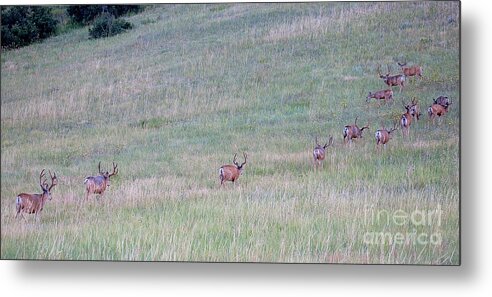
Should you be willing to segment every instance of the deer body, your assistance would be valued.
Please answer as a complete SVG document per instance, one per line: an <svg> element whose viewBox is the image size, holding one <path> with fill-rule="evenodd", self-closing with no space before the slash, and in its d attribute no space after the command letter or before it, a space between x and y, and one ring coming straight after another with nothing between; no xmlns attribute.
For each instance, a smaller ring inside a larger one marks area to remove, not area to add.
<svg viewBox="0 0 492 297"><path fill-rule="evenodd" d="M315 143L316 145L313 151L313 155L315 167L320 165L323 163L321 163L325 158L326 150L328 146L332 145L333 141L333 137L331 135L329 140L330 141L323 146L322 146L317 142L317 138L316 136Z"/></svg>
<svg viewBox="0 0 492 297"><path fill-rule="evenodd" d="M382 90L374 92L375 93L370 92L366 98L366 102L369 102L371 98L378 100L384 99L385 101L386 102L393 99L393 91L390 89L385 89L387 90Z"/></svg>
<svg viewBox="0 0 492 297"><path fill-rule="evenodd" d="M397 130L397 124L396 122L394 126L392 129L388 130L383 127L383 129L381 129L377 130L375 134L376 142L377 147L379 148L381 144L385 147L386 147L386 142L387 144L392 137L392 134L390 134L396 130Z"/></svg>
<svg viewBox="0 0 492 297"><path fill-rule="evenodd" d="M390 74L390 68L388 64L388 72L384 75L382 75L380 70L380 66L379 65L377 71L379 76L390 88L394 86L399 86L399 92L401 93L402 90L404 86L406 79L406 78L405 74L393 75L392 77Z"/></svg>
<svg viewBox="0 0 492 297"><path fill-rule="evenodd" d="M449 104L443 106L439 104L434 104L428 108L428 114L433 123L435 122L435 118L438 117L440 117L446 114L448 111Z"/></svg>
<svg viewBox="0 0 492 297"><path fill-rule="evenodd" d="M57 185L57 181L56 172L52 177L50 172L52 183L49 187L46 181L42 182L41 181L45 174L45 170L43 169L40 174L40 186L43 192L44 193L38 194L30 194L22 193L16 196L16 219L19 214L27 221L28 220L24 217L24 213L31 214L35 214L39 219L41 211L42 211L47 200L51 200L51 189Z"/></svg>
<svg viewBox="0 0 492 297"><path fill-rule="evenodd" d="M412 122L413 117L412 112L412 108L415 106L412 104L410 105L405 105L406 113L402 114L400 121L400 123L402 130L402 136L405 136L405 133L408 137L409 136L409 132L410 126Z"/></svg>
<svg viewBox="0 0 492 297"><path fill-rule="evenodd" d="M401 69L404 75L409 77L412 76L419 76L421 79L422 77L423 70L422 67L417 65L413 66L405 66L407 65L406 61L405 63L399 63L398 61L398 65L402 68Z"/></svg>
<svg viewBox="0 0 492 297"><path fill-rule="evenodd" d="M96 194L103 195L106 189L106 188L110 186L110 177L118 173L117 165L113 164L113 171L111 174L108 172L101 172L100 167L100 161L98 167L100 175L96 176L90 176L85 178L84 183L86 187L86 195L85 199L87 201L90 194Z"/></svg>
<svg viewBox="0 0 492 297"><path fill-rule="evenodd" d="M243 152L244 159L245 161L240 165L238 164L236 160L237 154L234 155L233 162L234 165L229 165L231 164L224 165L219 168L219 176L221 183L221 187L225 181L230 181L234 183L235 185L235 182L239 177L242 173L243 169L243 167L246 163L247 159L247 155Z"/></svg>
<svg viewBox="0 0 492 297"><path fill-rule="evenodd" d="M362 133L365 129L369 129L369 126L365 126L361 128L358 127L356 123L357 122L357 118L356 117L355 122L353 125L346 125L344 128L343 133L344 141L346 144L349 140L351 144L352 140L353 139L358 138L362 138Z"/></svg>
<svg viewBox="0 0 492 297"><path fill-rule="evenodd" d="M390 87L395 86L399 86L399 92L401 93L402 90L404 86L406 78L406 76L401 74L399 75L390 76L389 73L388 74L379 76L381 77L386 84Z"/></svg>

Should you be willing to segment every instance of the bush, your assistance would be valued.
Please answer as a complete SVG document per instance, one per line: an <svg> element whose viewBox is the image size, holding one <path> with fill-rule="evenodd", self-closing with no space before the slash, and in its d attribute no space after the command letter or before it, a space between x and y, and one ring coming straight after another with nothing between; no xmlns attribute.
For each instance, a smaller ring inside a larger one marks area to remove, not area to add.
<svg viewBox="0 0 492 297"><path fill-rule="evenodd" d="M85 25L88 25L102 13L109 13L117 18L125 14L132 13L136 13L140 12L144 7L140 5L74 5L67 8L67 12L74 22Z"/></svg>
<svg viewBox="0 0 492 297"><path fill-rule="evenodd" d="M51 8L47 7L33 6L13 6L9 7L1 7L1 46L5 48L15 48L25 46L42 39L48 38L56 32L58 21L54 19L51 12Z"/></svg>
<svg viewBox="0 0 492 297"><path fill-rule="evenodd" d="M89 34L91 38L101 38L113 36L124 32L132 28L132 24L122 19L116 19L112 14L108 13L103 13L94 20L92 28L89 28Z"/></svg>

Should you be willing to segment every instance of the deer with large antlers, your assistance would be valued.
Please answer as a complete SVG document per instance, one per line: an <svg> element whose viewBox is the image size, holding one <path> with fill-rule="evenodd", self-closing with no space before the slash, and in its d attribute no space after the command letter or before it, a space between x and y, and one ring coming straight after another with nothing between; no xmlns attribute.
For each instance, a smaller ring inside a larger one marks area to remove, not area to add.
<svg viewBox="0 0 492 297"><path fill-rule="evenodd" d="M417 65L411 66L405 66L408 64L405 62L403 63L397 62L401 69L404 75L408 77L415 76L419 76L420 79L422 79L423 69L422 67Z"/></svg>
<svg viewBox="0 0 492 297"><path fill-rule="evenodd" d="M381 143L385 149L386 147L386 145L392 137L392 133L397 130L397 120L394 124L393 128L389 129L389 130L384 128L384 124L382 128L382 129L377 130L375 134L376 142L376 147L379 149L381 146L380 147Z"/></svg>
<svg viewBox="0 0 492 297"><path fill-rule="evenodd" d="M85 199L87 201L90 194L98 194L102 196L105 192L106 188L110 186L110 177L114 176L114 175L118 174L118 165L113 162L113 173L106 172L102 172L100 168L101 162L99 162L98 166L98 170L100 175L96 176L89 176L85 178L84 183L86 187L86 195Z"/></svg>
<svg viewBox="0 0 492 297"><path fill-rule="evenodd" d="M316 145L313 152L314 162L315 170L318 166L322 165L322 162L325 158L326 151L327 147L328 147L333 144L333 138L334 137L330 136L329 141L322 146L318 143L317 136L315 139L315 143Z"/></svg>
<svg viewBox="0 0 492 297"><path fill-rule="evenodd" d="M366 102L368 102L373 98L377 100L383 100L383 98L386 104L388 101L393 99L393 92L391 89L387 89L385 90L380 90L373 93L371 91L366 98Z"/></svg>
<svg viewBox="0 0 492 297"><path fill-rule="evenodd" d="M449 107L452 103L453 102L449 101L448 97L441 96L436 99L433 100L433 104L428 108L428 113L429 117L432 121L433 125L435 122L435 118L437 117L439 118L447 113Z"/></svg>
<svg viewBox="0 0 492 297"><path fill-rule="evenodd" d="M369 129L369 125L359 128L357 125L357 121L358 117L356 117L354 124L345 126L343 131L344 143L347 143L348 140L351 144L352 143L352 139L361 138L362 138L362 133L365 129Z"/></svg>
<svg viewBox="0 0 492 297"><path fill-rule="evenodd" d="M411 103L407 105L403 103L403 105L406 110L406 112L401 116L400 123L402 130L402 136L406 136L405 135L409 136L410 130L410 126L412 122L413 116L413 111L412 111L415 105L412 103Z"/></svg>
<svg viewBox="0 0 492 297"><path fill-rule="evenodd" d="M388 72L384 75L382 75L380 70L380 66L378 66L378 70L377 71L380 78L390 87L395 86L399 86L399 90L400 94L404 86L406 78L405 74L393 75L392 77L390 74L390 70L388 65Z"/></svg>
<svg viewBox="0 0 492 297"><path fill-rule="evenodd" d="M56 172L53 176L49 170L49 172L51 179L51 185L48 185L46 178L43 182L43 179L46 173L44 168L40 173L39 180L39 184L43 192L44 193L38 194L30 194L22 193L16 196L16 219L19 214L27 221L23 213L35 214L37 219L39 220L42 211L47 200L52 200L51 191L53 187L57 185L57 181Z"/></svg>
<svg viewBox="0 0 492 297"><path fill-rule="evenodd" d="M244 168L242 167L246 164L247 160L247 154L243 152L244 160L244 162L240 165L238 164L237 159L237 154L234 155L233 162L234 165L229 165L231 164L221 166L219 170L219 176L221 184L220 183L221 187L225 181L229 181L233 182L234 185L236 183L235 182L239 177L241 175Z"/></svg>

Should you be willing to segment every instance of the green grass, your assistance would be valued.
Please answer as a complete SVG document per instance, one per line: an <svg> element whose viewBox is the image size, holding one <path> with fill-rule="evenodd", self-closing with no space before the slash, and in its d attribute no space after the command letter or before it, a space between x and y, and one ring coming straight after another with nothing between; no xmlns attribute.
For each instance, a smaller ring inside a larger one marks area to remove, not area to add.
<svg viewBox="0 0 492 297"><path fill-rule="evenodd" d="M1 53L1 258L6 259L31 259L285 262L459 264L459 7L457 2L405 2L401 3L352 3L157 5L127 19L136 26L131 31L108 39L89 40L87 28L80 28L21 49ZM442 93L454 100L449 113L433 126L426 117L412 126L410 139L403 139L399 130L381 154L376 151L374 133L383 123L387 128L404 111L401 102L417 96L423 112ZM376 74L377 64L392 66L393 72L399 71L396 62L403 60L424 66L424 80L412 79L401 94L395 89L395 103L378 107L376 103L364 103L368 92L386 88ZM38 193L37 177L42 168L54 169L60 178L39 222L15 220L15 197L20 192ZM107 169L115 160L120 170L103 197L84 203L84 177L96 173L99 160ZM441 234L440 244L368 244L363 237L368 232ZM368 219L368 210L390 213L432 211L442 209L441 224L418 225ZM238 183L219 189L218 168L246 150L249 160ZM329 148L323 168L315 172L311 157L315 136L326 141L333 134L335 145ZM349 146L343 144L342 128L359 116L358 124L370 123L370 132Z"/></svg>

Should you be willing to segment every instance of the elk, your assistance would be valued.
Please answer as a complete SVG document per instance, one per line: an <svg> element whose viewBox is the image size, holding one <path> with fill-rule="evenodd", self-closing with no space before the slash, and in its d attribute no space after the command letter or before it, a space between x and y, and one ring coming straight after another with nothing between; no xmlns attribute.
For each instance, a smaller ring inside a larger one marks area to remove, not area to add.
<svg viewBox="0 0 492 297"><path fill-rule="evenodd" d="M314 162L315 169L323 163L321 163L325 158L325 156L327 147L328 147L333 144L333 137L330 135L329 141L322 146L318 143L317 136L315 139L315 143L316 145L313 152Z"/></svg>
<svg viewBox="0 0 492 297"><path fill-rule="evenodd" d="M375 93L370 92L366 98L366 102L369 102L371 98L373 98L377 100L384 99L386 103L388 100L392 100L393 98L393 91L390 89L385 89L387 90L382 90L374 92Z"/></svg>
<svg viewBox="0 0 492 297"><path fill-rule="evenodd" d="M362 134L363 130L368 129L369 129L369 125L359 128L356 123L357 121L357 116L353 125L347 125L345 126L343 131L344 143L347 143L347 141L351 141L349 142L352 143L352 139L357 138L362 138Z"/></svg>
<svg viewBox="0 0 492 297"><path fill-rule="evenodd" d="M440 118L440 117L444 115L448 112L448 107L453 103L449 101L448 101L446 96L446 101L443 105L438 103L437 99L432 100L435 102L428 108L428 113L429 117L434 125L435 121L436 116Z"/></svg>
<svg viewBox="0 0 492 297"><path fill-rule="evenodd" d="M408 77L414 76L418 75L421 80L423 71L422 67L417 65L411 66L405 66L408 64L405 62L403 63L397 62L401 69L404 75Z"/></svg>
<svg viewBox="0 0 492 297"><path fill-rule="evenodd" d="M393 128L392 128L389 130L384 128L384 124L382 128L382 129L377 130L375 134L376 142L376 146L378 149L380 148L380 144L382 144L385 149L386 147L386 142L387 144L392 137L392 135L391 133L397 130L397 120L394 124Z"/></svg>
<svg viewBox="0 0 492 297"><path fill-rule="evenodd" d="M38 194L30 194L22 193L16 196L16 214L15 218L17 218L20 213L26 222L28 222L23 213L34 214L39 221L41 212L42 211L47 200L51 200L51 190L57 185L57 181L56 172L52 176L50 170L49 172L51 179L51 185L49 186L45 178L43 182L43 179L46 173L44 168L40 173L39 180L39 184L43 192L44 193Z"/></svg>
<svg viewBox="0 0 492 297"><path fill-rule="evenodd" d="M113 162L113 172L109 173L108 171L104 172L101 171L100 167L101 161L98 165L98 170L100 175L96 176L89 176L85 178L84 183L86 187L86 195L85 199L87 201L90 194L98 194L102 196L105 192L106 188L110 186L110 177L114 176L114 175L118 174L118 165Z"/></svg>
<svg viewBox="0 0 492 297"><path fill-rule="evenodd" d="M234 185L236 183L235 182L239 177L241 175L244 168L242 167L246 164L247 160L247 154L243 152L244 160L244 161L240 166L237 162L237 154L234 155L233 162L234 165L229 165L231 164L224 165L219 168L219 176L221 184L220 183L221 187L225 181L232 181Z"/></svg>
<svg viewBox="0 0 492 297"><path fill-rule="evenodd" d="M406 113L402 114L400 121L401 126L402 130L402 136L405 136L405 133L408 137L409 136L409 132L410 126L412 122L413 117L412 113L412 109L415 105L412 103L407 105L403 104L404 108L406 109Z"/></svg>
<svg viewBox="0 0 492 297"><path fill-rule="evenodd" d="M400 94L402 90L403 89L406 78L405 74L401 74L392 76L390 76L390 70L388 66L388 72L384 75L381 74L380 70L380 66L378 66L378 74L381 79L391 88L393 86L399 86L399 90Z"/></svg>

